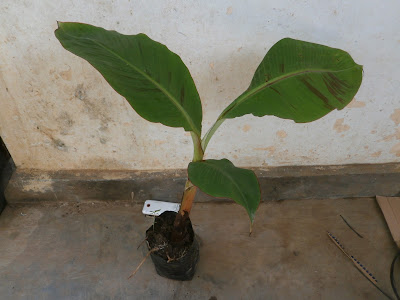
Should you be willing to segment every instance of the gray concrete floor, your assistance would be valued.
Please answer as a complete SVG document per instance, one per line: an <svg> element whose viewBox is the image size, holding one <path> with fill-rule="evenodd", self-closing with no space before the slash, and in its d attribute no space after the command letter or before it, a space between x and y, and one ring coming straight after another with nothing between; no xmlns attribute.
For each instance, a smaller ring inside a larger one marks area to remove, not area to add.
<svg viewBox="0 0 400 300"><path fill-rule="evenodd" d="M390 292L389 268L396 249L375 199L355 199L286 201L260 204L252 236L248 236L249 223L244 209L234 204L196 203L192 213L194 228L201 241L200 260L195 278L189 282L177 282L160 277L156 274L150 258L146 261L133 279L126 280L130 273L135 269L146 253L145 246L136 249L144 237L144 232L153 222L141 214L141 205L124 202L106 203L97 202L8 206L0 217L0 299L213 299L386 299L356 269L337 247L327 238L327 229L336 235L348 251L368 267L380 282L383 289ZM364 238L359 238L340 218L340 213Z"/></svg>

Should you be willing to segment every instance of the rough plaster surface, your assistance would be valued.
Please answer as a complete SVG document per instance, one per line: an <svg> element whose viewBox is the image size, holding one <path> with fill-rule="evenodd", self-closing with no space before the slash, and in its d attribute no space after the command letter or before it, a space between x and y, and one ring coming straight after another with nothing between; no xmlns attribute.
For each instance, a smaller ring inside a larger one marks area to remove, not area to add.
<svg viewBox="0 0 400 300"><path fill-rule="evenodd" d="M334 111L325 118L309 124L296 124L291 121L268 117L259 118L248 116L225 122L209 144L207 158L228 158L242 166L313 165L397 162L400 157L400 104L398 100L400 45L400 21L398 14L400 4L394 0L386 1L384 5L359 0L350 2L334 1L219 1L205 5L200 1L93 1L19 1L3 0L0 4L0 133L12 155L17 167L47 169L162 169L185 168L192 155L191 138L181 129L174 129L142 120L88 63L64 50L53 35L57 20L84 22L129 34L144 33L161 42L180 55L189 68L197 86L203 103L203 127L205 132L223 109L227 105L246 89L257 66L268 49L281 38L290 37L324 44L348 50L358 64L364 65L364 79L361 89L350 106L342 111Z"/></svg>

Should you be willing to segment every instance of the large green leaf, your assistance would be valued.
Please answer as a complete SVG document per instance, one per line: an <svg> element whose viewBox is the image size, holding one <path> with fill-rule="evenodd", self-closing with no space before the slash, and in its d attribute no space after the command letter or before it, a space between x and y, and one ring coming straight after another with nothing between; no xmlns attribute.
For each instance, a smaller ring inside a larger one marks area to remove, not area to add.
<svg viewBox="0 0 400 300"><path fill-rule="evenodd" d="M257 69L248 89L228 106L220 116L220 120L237 117L247 114L252 114L256 116L273 115L282 118L291 119L297 122L310 122L320 118L335 109L342 109L351 101L358 90L362 80L362 66L356 64L347 52L322 45L286 38L276 43L268 52Z"/></svg>
<svg viewBox="0 0 400 300"><path fill-rule="evenodd" d="M212 196L217 197L229 198L241 205L246 209L252 223L253 222L255 213L258 207L260 200L260 189L258 181L253 171L235 167L228 159L216 160L209 159L207 160L196 162L190 162L188 169L188 174L190 181L204 192Z"/></svg>
<svg viewBox="0 0 400 300"><path fill-rule="evenodd" d="M201 130L202 112L200 99L193 80L187 68L178 55L170 51L166 46L152 40L144 34L132 35L124 35L114 31L108 31L102 28L80 23L59 23L55 34L65 49L85 59L99 71L116 92L124 96L139 115L152 122L158 122L171 127L182 127L187 131L192 131L200 136Z"/></svg>

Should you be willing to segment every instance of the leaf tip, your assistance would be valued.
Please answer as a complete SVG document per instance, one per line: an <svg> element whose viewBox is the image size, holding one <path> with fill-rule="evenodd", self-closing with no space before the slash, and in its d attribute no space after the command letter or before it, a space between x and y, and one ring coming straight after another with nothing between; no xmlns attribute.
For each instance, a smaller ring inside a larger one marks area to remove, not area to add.
<svg viewBox="0 0 400 300"><path fill-rule="evenodd" d="M62 28L61 28L64 23L65 22L58 21L57 19L56 23L57 21L57 28L54 32L57 37L57 32L63 31L62 30Z"/></svg>
<svg viewBox="0 0 400 300"><path fill-rule="evenodd" d="M251 220L250 218L250 225L249 234L249 238L251 235L253 230L254 218L254 216Z"/></svg>

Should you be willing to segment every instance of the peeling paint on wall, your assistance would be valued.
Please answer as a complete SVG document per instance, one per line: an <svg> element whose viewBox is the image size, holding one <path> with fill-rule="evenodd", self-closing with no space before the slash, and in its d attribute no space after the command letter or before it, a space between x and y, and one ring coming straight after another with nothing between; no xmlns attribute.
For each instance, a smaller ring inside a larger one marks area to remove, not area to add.
<svg viewBox="0 0 400 300"><path fill-rule="evenodd" d="M377 157L381 156L382 152L383 151L378 151L373 153L372 152L371 157Z"/></svg>
<svg viewBox="0 0 400 300"><path fill-rule="evenodd" d="M251 126L247 124L245 124L242 129L244 133L245 132L248 132L251 128Z"/></svg>
<svg viewBox="0 0 400 300"><path fill-rule="evenodd" d="M70 66L69 69L65 71L62 71L59 73L60 77L67 81L71 81L72 77L72 74Z"/></svg>
<svg viewBox="0 0 400 300"><path fill-rule="evenodd" d="M348 105L347 107L350 108L362 108L366 106L365 102L359 101L354 98Z"/></svg>
<svg viewBox="0 0 400 300"><path fill-rule="evenodd" d="M275 154L276 150L276 147L274 146L268 146L270 147L258 148L254 148L255 151L266 151L268 152L267 157L271 157Z"/></svg>
<svg viewBox="0 0 400 300"><path fill-rule="evenodd" d="M400 157L400 143L395 144L392 148L391 147L390 153L394 154L396 157Z"/></svg>
<svg viewBox="0 0 400 300"><path fill-rule="evenodd" d="M397 125L399 125L400 123L400 109L395 109L391 115L390 116L391 120Z"/></svg>
<svg viewBox="0 0 400 300"><path fill-rule="evenodd" d="M396 132L397 133L389 135L384 137L383 140L384 142L388 142L393 140L396 139L396 140L400 140L400 128L398 128L397 127Z"/></svg>
<svg viewBox="0 0 400 300"><path fill-rule="evenodd" d="M334 130L338 133L344 132L349 130L350 128L350 126L346 124L344 124L344 118L340 118L342 119L337 119L333 127Z"/></svg>
<svg viewBox="0 0 400 300"><path fill-rule="evenodd" d="M255 70L269 48L280 39L287 36L340 48L349 52L356 62L365 66L362 88L349 106L339 111L335 110L324 118L310 124L300 124L270 116L259 118L248 115L225 122L215 134L207 150L207 158L222 158L222 151L239 166L314 165L361 163L379 163L399 161L397 146L399 139L400 112L397 88L400 84L400 71L393 67L393 62L400 59L396 35L400 26L398 1L388 0L383 8L373 3L357 0L353 1L343 10L334 2L329 10L322 1L312 6L290 0L245 2L237 0L228 3L216 2L211 7L195 1L189 5L184 1L161 1L156 5L138 0L101 2L93 0L82 1L77 0L72 7L69 2L62 1L56 4L46 1L6 1L1 4L0 16L2 52L0 75L0 134L14 158L17 167L53 170L66 169L130 169L141 170L185 168L193 153L190 134L180 129L166 127L141 119L125 100L109 87L103 77L86 62L64 50L54 36L57 20L85 22L127 34L145 33L181 56L197 85L203 104L203 134L207 131L223 109L248 88ZM380 142L384 142L391 151L383 151Z"/></svg>
<svg viewBox="0 0 400 300"><path fill-rule="evenodd" d="M280 130L276 132L276 135L281 138L286 138L287 137L287 133L283 130Z"/></svg>

